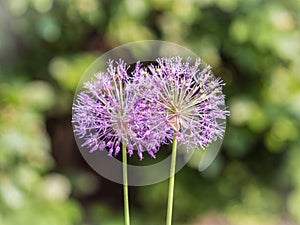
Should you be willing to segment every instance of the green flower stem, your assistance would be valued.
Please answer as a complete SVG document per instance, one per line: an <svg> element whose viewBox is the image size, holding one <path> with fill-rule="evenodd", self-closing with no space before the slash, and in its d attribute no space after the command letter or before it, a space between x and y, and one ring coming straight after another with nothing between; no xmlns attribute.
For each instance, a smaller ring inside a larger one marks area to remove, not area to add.
<svg viewBox="0 0 300 225"><path fill-rule="evenodd" d="M123 189L124 205L124 209L125 225L130 225L129 208L128 191L128 185L127 168L127 157L126 146L124 142L122 142L122 149L123 167Z"/></svg>
<svg viewBox="0 0 300 225"><path fill-rule="evenodd" d="M174 190L175 171L175 170L177 146L177 142L176 131L174 134L172 150L172 154L170 170L169 186L168 197L167 217L166 221L166 225L171 225L172 221L173 200Z"/></svg>

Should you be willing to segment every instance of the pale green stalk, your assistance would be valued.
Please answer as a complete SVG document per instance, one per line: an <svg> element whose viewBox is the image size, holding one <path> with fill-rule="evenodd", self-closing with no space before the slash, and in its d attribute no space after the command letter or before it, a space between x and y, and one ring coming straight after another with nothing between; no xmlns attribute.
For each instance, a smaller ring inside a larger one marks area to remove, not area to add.
<svg viewBox="0 0 300 225"><path fill-rule="evenodd" d="M128 185L127 168L127 157L126 146L124 142L122 142L122 149L123 167L123 189L124 205L124 209L125 225L130 225L129 208L128 191Z"/></svg>
<svg viewBox="0 0 300 225"><path fill-rule="evenodd" d="M171 159L170 172L169 184L168 199L167 214L166 225L171 225L172 221L173 202L174 189L175 171L176 158L177 146L177 140L176 133L175 131L174 136L172 150L172 155Z"/></svg>

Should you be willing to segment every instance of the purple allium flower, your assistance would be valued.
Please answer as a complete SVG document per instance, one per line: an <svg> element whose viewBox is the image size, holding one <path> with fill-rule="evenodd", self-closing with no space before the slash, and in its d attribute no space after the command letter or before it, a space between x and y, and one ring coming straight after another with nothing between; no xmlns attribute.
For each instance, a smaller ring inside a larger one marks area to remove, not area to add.
<svg viewBox="0 0 300 225"><path fill-rule="evenodd" d="M194 65L190 65L189 57L184 63L180 57L172 57L170 58L163 58L157 59L158 66L150 65L149 68L150 73L146 78L140 79L143 84L147 84L148 89L146 99L151 102L152 101L159 105L161 109L159 111L164 114L164 129L168 133L166 136L171 142L173 137L170 133L170 127L176 133L180 143L186 145L187 149L190 147L196 148L200 147L203 148L207 147L210 143L223 136L225 128L225 120L229 113L225 108L225 98L221 91L224 84L220 78L216 79L212 73L210 66L206 66L200 59L197 59Z"/></svg>
<svg viewBox="0 0 300 225"><path fill-rule="evenodd" d="M121 141L126 145L128 154L131 156L136 149L141 160L143 157L142 152L146 151L154 158L161 144L165 142L165 136L161 136L160 132L156 132L161 128L155 123L162 117L158 112L160 107L156 107L155 103L146 101L143 96L145 89L141 87L136 88L132 81L132 76L146 72L141 68L141 64L137 63L131 77L128 73L129 67L121 60L116 62L111 60L108 63L108 67L106 72L101 72L95 75L95 79L84 83L84 90L79 93L76 97L73 106L73 116L72 120L75 134L78 138L83 140L82 147L87 147L90 152L107 149L110 156L119 154L120 148Z"/></svg>

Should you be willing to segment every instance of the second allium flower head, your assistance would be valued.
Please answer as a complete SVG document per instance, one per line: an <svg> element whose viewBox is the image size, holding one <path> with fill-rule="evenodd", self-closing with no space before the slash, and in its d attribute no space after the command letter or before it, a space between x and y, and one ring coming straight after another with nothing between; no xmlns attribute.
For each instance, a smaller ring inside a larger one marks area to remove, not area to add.
<svg viewBox="0 0 300 225"><path fill-rule="evenodd" d="M149 67L151 75L147 78L147 83L151 84L151 92L149 92L149 99L153 99L157 98L160 105L165 109L166 117L166 126L171 126L178 137L179 143L186 145L186 149L193 148L206 148L211 142L223 137L225 129L225 120L229 112L225 110L225 97L222 93L222 87L224 84L220 78L215 78L211 71L211 67L206 65L198 58L192 66L189 58L184 61L179 57L173 57L171 58L163 58L157 59L158 65L156 67L152 65Z"/></svg>
<svg viewBox="0 0 300 225"><path fill-rule="evenodd" d="M107 149L109 155L117 155L120 150L120 143L124 141L131 156L136 149L141 160L143 157L142 153L147 151L153 158L161 145L172 141L174 131L178 135L179 142L188 146L205 148L210 143L223 135L225 126L219 119L224 120L229 113L224 108L224 96L222 92L223 81L214 77L209 66L202 68L201 60L197 60L193 66L188 58L184 63L180 57L159 58L154 66L143 67L139 61L129 75L129 67L121 59L117 62L109 61L107 71L95 75L95 79L84 83L84 89L75 98L72 121L74 128L75 135L82 140L82 147L86 146L91 152Z"/></svg>

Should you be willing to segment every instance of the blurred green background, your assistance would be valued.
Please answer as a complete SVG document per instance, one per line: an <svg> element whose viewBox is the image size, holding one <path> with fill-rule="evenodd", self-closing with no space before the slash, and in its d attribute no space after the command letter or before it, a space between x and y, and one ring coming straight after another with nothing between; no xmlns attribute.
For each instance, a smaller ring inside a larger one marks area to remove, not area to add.
<svg viewBox="0 0 300 225"><path fill-rule="evenodd" d="M175 42L192 50L212 66L215 74L223 78L226 84L224 90L231 114L221 152L208 170L200 174L194 159L176 175L174 213L174 225L300 225L300 133L300 1L293 0L127 0L0 0L0 225L123 225L122 196L122 186L106 180L91 170L81 156L74 141L71 124L71 108L74 91L81 76L89 64L104 52L124 43L148 39L155 39ZM149 187L130 187L130 201L132 224L158 225L164 224L167 200L167 181Z"/></svg>

